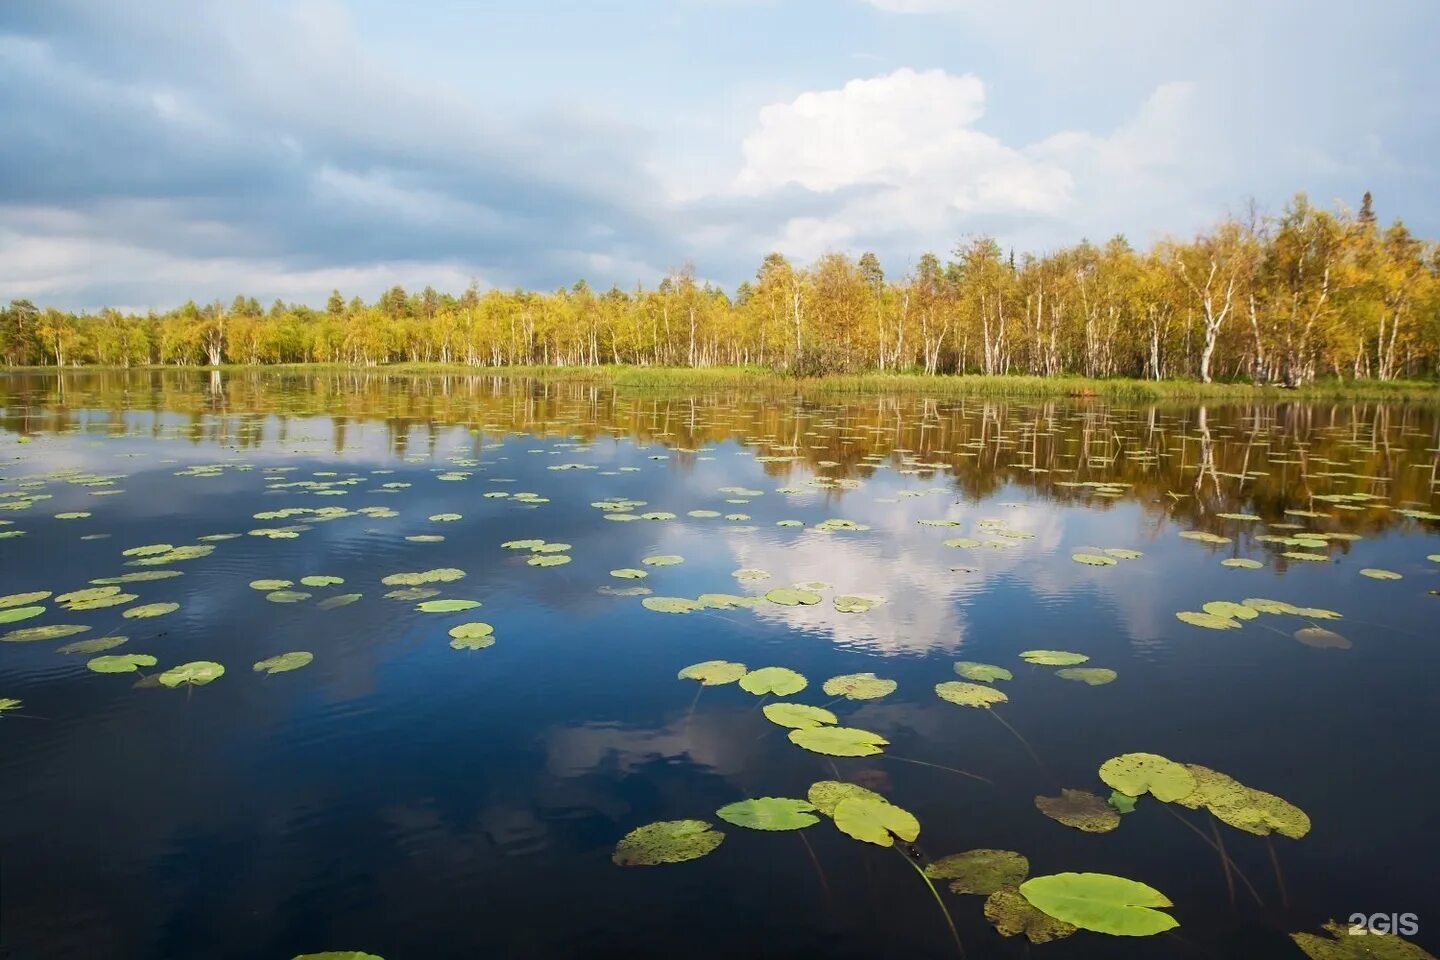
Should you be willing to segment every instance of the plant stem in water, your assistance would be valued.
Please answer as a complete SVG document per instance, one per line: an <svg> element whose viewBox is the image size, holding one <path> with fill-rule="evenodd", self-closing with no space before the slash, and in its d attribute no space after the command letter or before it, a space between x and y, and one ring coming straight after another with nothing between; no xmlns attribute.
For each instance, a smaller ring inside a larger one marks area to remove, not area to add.
<svg viewBox="0 0 1440 960"><path fill-rule="evenodd" d="M897 849L897 853L901 856L903 860L915 870L932 894L944 917L960 957L966 957L966 953L950 914L933 883L923 870L902 851Z"/></svg>

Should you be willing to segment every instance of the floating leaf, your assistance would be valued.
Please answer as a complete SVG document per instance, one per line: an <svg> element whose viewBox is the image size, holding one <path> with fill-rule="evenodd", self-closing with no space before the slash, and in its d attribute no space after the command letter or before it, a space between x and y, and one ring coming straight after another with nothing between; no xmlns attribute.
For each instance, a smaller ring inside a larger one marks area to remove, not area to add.
<svg viewBox="0 0 1440 960"><path fill-rule="evenodd" d="M140 666L148 667L156 665L157 661L155 656L144 654L123 654L97 657L88 661L86 665L89 670L99 673L119 673L136 672Z"/></svg>
<svg viewBox="0 0 1440 960"><path fill-rule="evenodd" d="M1197 764L1186 764L1196 784L1196 790L1174 801L1190 809L1207 809L1223 822L1242 831L1261 836L1276 832L1293 839L1304 837L1311 830L1311 821L1304 811L1280 797L1245 785L1225 774Z"/></svg>
<svg viewBox="0 0 1440 960"><path fill-rule="evenodd" d="M1258 569L1263 568L1264 564L1256 560L1245 558L1228 558L1221 561L1221 565L1226 567L1244 569Z"/></svg>
<svg viewBox="0 0 1440 960"><path fill-rule="evenodd" d="M1117 560L1111 557L1102 554L1084 553L1074 553L1071 559L1076 562L1086 565L1099 566L1108 566L1117 564Z"/></svg>
<svg viewBox="0 0 1440 960"><path fill-rule="evenodd" d="M482 605L479 601L467 599L448 598L423 601L417 604L416 610L429 613L443 613L458 612L476 608Z"/></svg>
<svg viewBox="0 0 1440 960"><path fill-rule="evenodd" d="M839 720L833 712L822 708L804 704L782 702L764 705L762 713L772 722L784 727L799 729L816 727L826 724L836 724Z"/></svg>
<svg viewBox="0 0 1440 960"><path fill-rule="evenodd" d="M1384 569L1376 568L1365 568L1358 571L1362 575L1373 579L1382 580L1397 580L1402 579L1402 575L1396 572Z"/></svg>
<svg viewBox="0 0 1440 960"><path fill-rule="evenodd" d="M1020 652L1019 657L1029 663L1048 666L1070 666L1087 662L1090 658L1089 656L1068 651L1050 650L1029 650Z"/></svg>
<svg viewBox="0 0 1440 960"><path fill-rule="evenodd" d="M167 687L174 688L186 684L197 686L207 684L224 674L225 668L219 663L208 661L194 661L170 669L161 674L158 679L159 683Z"/></svg>
<svg viewBox="0 0 1440 960"><path fill-rule="evenodd" d="M265 599L270 602L275 603L298 603L309 599L312 595L305 592L285 590L277 590L266 594Z"/></svg>
<svg viewBox="0 0 1440 960"><path fill-rule="evenodd" d="M1100 797L1087 791L1064 788L1059 797L1035 796L1034 805L1045 815L1067 826L1089 833L1104 833L1115 829L1120 823L1120 816L1116 809Z"/></svg>
<svg viewBox="0 0 1440 960"><path fill-rule="evenodd" d="M56 639L88 631L90 627L86 625L60 624L47 625L16 629L0 635L0 642L29 642Z"/></svg>
<svg viewBox="0 0 1440 960"><path fill-rule="evenodd" d="M1105 761L1099 769L1099 777L1105 784L1130 796L1137 797L1150 793L1161 801L1173 802L1192 793L1196 787L1194 777L1184 765L1155 754L1139 752L1120 755Z"/></svg>
<svg viewBox="0 0 1440 960"><path fill-rule="evenodd" d="M716 815L727 822L752 829L770 831L784 831L802 829L820 821L812 812L817 808L805 800L775 797L761 797L732 803L717 809Z"/></svg>
<svg viewBox="0 0 1440 960"><path fill-rule="evenodd" d="M325 952L300 955L293 958L293 960L384 960L379 956L361 951L327 951Z"/></svg>
<svg viewBox="0 0 1440 960"><path fill-rule="evenodd" d="M647 597L642 600L642 605L647 609L658 612L677 614L686 614L703 609L702 605L696 601L685 598L669 597Z"/></svg>
<svg viewBox="0 0 1440 960"><path fill-rule="evenodd" d="M1107 684L1115 680L1118 675L1114 670L1108 668L1088 667L1073 667L1057 670L1056 675L1061 678L1084 683L1091 686L1095 686Z"/></svg>
<svg viewBox="0 0 1440 960"><path fill-rule="evenodd" d="M666 566L679 564L684 562L683 557L676 555L656 555L643 558L641 562L647 566Z"/></svg>
<svg viewBox="0 0 1440 960"><path fill-rule="evenodd" d="M989 709L994 703L1008 702L1008 696L1002 691L987 685L958 681L949 681L936 684L934 690L940 698L956 705Z"/></svg>
<svg viewBox="0 0 1440 960"><path fill-rule="evenodd" d="M813 752L834 756L858 757L879 754L889 741L880 735L862 729L834 726L823 726L791 730L787 737L795 744Z"/></svg>
<svg viewBox="0 0 1440 960"><path fill-rule="evenodd" d="M871 799L884 802L885 798L879 794L855 784L839 781L817 781L810 786L807 792L807 797L817 810L827 816L833 816L835 809L842 800L854 797Z"/></svg>
<svg viewBox="0 0 1440 960"><path fill-rule="evenodd" d="M747 669L745 664L721 660L712 660L693 664L682 669L676 676L680 679L691 679L699 681L703 686L722 685L735 682L745 675Z"/></svg>
<svg viewBox="0 0 1440 960"><path fill-rule="evenodd" d="M363 595L359 593L351 593L332 596L318 602L316 606L321 610L330 610L345 606L355 602L361 599Z"/></svg>
<svg viewBox="0 0 1440 960"><path fill-rule="evenodd" d="M647 577L648 573L645 571L633 568L622 568L609 571L612 577L627 579L641 579Z"/></svg>
<svg viewBox="0 0 1440 960"><path fill-rule="evenodd" d="M1246 605L1229 601L1211 601L1202 605L1202 610L1209 615L1222 618L1236 620L1250 620L1259 617L1259 612Z"/></svg>
<svg viewBox="0 0 1440 960"><path fill-rule="evenodd" d="M32 618L45 613L46 607L38 605L30 605L0 609L0 623L10 623Z"/></svg>
<svg viewBox="0 0 1440 960"><path fill-rule="evenodd" d="M915 841L920 831L920 824L911 813L887 801L860 797L848 797L840 801L834 809L833 818L836 827L853 838L883 846L893 846L893 835L907 841Z"/></svg>
<svg viewBox="0 0 1440 960"><path fill-rule="evenodd" d="M258 579L250 582L249 586L253 589L261 591L273 591L282 590L293 585L293 581L281 579Z"/></svg>
<svg viewBox="0 0 1440 960"><path fill-rule="evenodd" d="M1355 935L1349 926L1333 921L1321 925L1329 937L1302 932L1289 934L1291 938L1302 951L1313 960L1437 960L1434 956L1422 948L1392 933L1384 934L1367 930L1364 936Z"/></svg>
<svg viewBox="0 0 1440 960"><path fill-rule="evenodd" d="M621 866L653 865L689 861L706 855L718 847L724 839L724 834L713 829L710 823L697 820L676 820L652 823L634 829L618 842L612 856L612 862Z"/></svg>
<svg viewBox="0 0 1440 960"><path fill-rule="evenodd" d="M452 638L449 644L451 648L459 650L476 650L488 648L495 643L493 626L487 623L477 621L460 624L450 628L447 634Z"/></svg>
<svg viewBox="0 0 1440 960"><path fill-rule="evenodd" d="M1295 631L1294 636L1296 640L1308 646L1324 649L1350 649L1352 645L1348 639L1333 631L1319 627L1307 627Z"/></svg>
<svg viewBox="0 0 1440 960"><path fill-rule="evenodd" d="M107 636L80 641L76 641L59 647L55 651L62 654L96 654L120 646L127 642L129 638L125 636Z"/></svg>
<svg viewBox="0 0 1440 960"><path fill-rule="evenodd" d="M253 671L271 674L286 672L298 669L307 665L313 661L313 654L305 651L294 651L256 662L253 666Z"/></svg>
<svg viewBox="0 0 1440 960"><path fill-rule="evenodd" d="M898 684L893 680L878 677L874 674L869 672L835 676L826 680L822 686L823 691L827 696L838 697L842 696L851 700L871 700L883 698L896 690Z"/></svg>
<svg viewBox="0 0 1440 960"><path fill-rule="evenodd" d="M6 609L31 605L38 601L46 599L52 595L52 591L35 591L31 592L9 595L0 598L0 609Z"/></svg>
<svg viewBox="0 0 1440 960"><path fill-rule="evenodd" d="M573 558L567 554L559 553L554 553L550 554L538 554L527 558L526 563L531 566L550 567L568 564Z"/></svg>
<svg viewBox="0 0 1440 960"><path fill-rule="evenodd" d="M754 695L772 694L786 696L798 692L806 687L808 682L803 675L784 667L770 666L750 671L739 679L739 687Z"/></svg>
<svg viewBox="0 0 1440 960"><path fill-rule="evenodd" d="M123 617L132 619L151 618L167 614L179 609L180 604L175 602L159 602L129 608L123 612Z"/></svg>
<svg viewBox="0 0 1440 960"><path fill-rule="evenodd" d="M773 589L765 594L765 598L774 603L785 606L812 605L820 603L823 598L819 593L793 587Z"/></svg>
<svg viewBox="0 0 1440 960"><path fill-rule="evenodd" d="M847 613L863 613L875 606L884 602L883 598L869 595L841 595L834 598L832 602L834 607L838 612Z"/></svg>
<svg viewBox="0 0 1440 960"><path fill-rule="evenodd" d="M1062 873L1029 879L1018 888L1022 896L1043 913L1083 929L1120 936L1146 936L1160 933L1179 926L1173 917L1154 908L1174 906L1163 894L1148 885L1121 877L1097 873Z"/></svg>
<svg viewBox="0 0 1440 960"><path fill-rule="evenodd" d="M759 580L768 579L771 575L766 571L758 569L748 568L744 568L732 572L732 577L739 580Z"/></svg>
<svg viewBox="0 0 1440 960"><path fill-rule="evenodd" d="M461 579L466 575L464 571L456 568L438 568L432 570L410 573L392 574L382 579L382 584L393 586L417 586L432 583L452 582Z"/></svg>
<svg viewBox="0 0 1440 960"><path fill-rule="evenodd" d="M976 849L944 857L927 865L923 872L933 880L950 880L950 891L959 894L988 895L1005 887L1014 887L1025 880L1029 872L1029 860L1023 855L1014 851L990 849Z"/></svg>
<svg viewBox="0 0 1440 960"><path fill-rule="evenodd" d="M983 911L986 918L1002 936L1009 937L1024 933L1030 942L1036 944L1048 942L1073 935L1078 929L1073 925L1044 914L1029 903L1015 887L1004 887L991 894L985 902Z"/></svg>
<svg viewBox="0 0 1440 960"><path fill-rule="evenodd" d="M1183 622L1194 626L1217 630L1232 629L1238 629L1241 625L1233 619L1202 612L1188 611L1182 611L1175 614L1176 618Z"/></svg>
<svg viewBox="0 0 1440 960"><path fill-rule="evenodd" d="M325 575L309 575L301 578L300 584L311 587L320 587L343 584L345 582L343 577Z"/></svg>
<svg viewBox="0 0 1440 960"><path fill-rule="evenodd" d="M970 680L989 683L998 680L1013 680L1013 673L1007 669L996 665L967 661L961 661L954 664L955 674Z"/></svg>

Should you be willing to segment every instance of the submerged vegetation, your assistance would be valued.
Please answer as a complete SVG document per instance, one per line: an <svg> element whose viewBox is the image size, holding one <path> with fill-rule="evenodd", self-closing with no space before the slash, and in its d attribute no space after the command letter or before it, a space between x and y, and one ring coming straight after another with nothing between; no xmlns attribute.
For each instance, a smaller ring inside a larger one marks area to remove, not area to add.
<svg viewBox="0 0 1440 960"><path fill-rule="evenodd" d="M1165 240L1142 252L1119 236L1101 245L1084 242L1042 255L1018 254L983 236L965 240L946 261L927 253L902 277L887 276L875 255L828 254L804 268L772 252L752 280L728 294L685 267L650 289L594 291L583 281L551 293L468 289L460 295L392 288L371 305L335 292L322 309L277 301L267 309L252 297L135 316L110 309L77 315L16 300L0 312L0 359L11 365L452 364L475 368L620 367L617 384L636 376L629 368L748 368L798 378L849 375L836 389L905 389L906 375L969 374L1005 379L965 384L965 389L1017 395L1054 391L1051 377L1076 376L1074 391L1121 389L1143 397L1141 386L1097 387L1115 378L1302 386L1322 380L1394 383L1410 378L1433 382L1440 373L1440 246L1414 237L1400 220L1382 227L1367 194L1358 212L1322 210L1299 194L1276 216L1223 220L1193 240ZM667 384L697 385L702 381L671 373ZM1191 396L1199 388L1182 383L1167 392ZM883 385L855 376L869 372L886 374Z"/></svg>

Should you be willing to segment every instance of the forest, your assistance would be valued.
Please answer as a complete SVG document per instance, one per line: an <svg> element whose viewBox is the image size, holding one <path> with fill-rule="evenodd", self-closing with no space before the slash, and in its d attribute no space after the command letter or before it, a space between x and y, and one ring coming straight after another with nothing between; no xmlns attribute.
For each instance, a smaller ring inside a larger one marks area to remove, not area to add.
<svg viewBox="0 0 1440 960"><path fill-rule="evenodd" d="M827 254L805 267L773 252L732 294L699 279L692 264L675 270L652 289L596 291L583 281L552 292L480 290L474 285L460 294L390 288L372 304L334 292L322 309L277 301L267 309L251 296L139 315L108 309L76 314L15 299L0 311L0 357L11 366L81 366L437 363L488 367L621 365L680 367L750 366L805 376L870 371L1219 380L1300 386L1318 379L1434 379L1440 375L1440 244L1415 237L1400 220L1381 227L1367 192L1358 211L1321 209L1299 193L1276 215L1228 216L1190 240L1165 239L1139 251L1120 235L1100 245L1085 241L1047 253L1018 255L985 235L965 238L946 261L927 253L902 277L887 276L876 255Z"/></svg>

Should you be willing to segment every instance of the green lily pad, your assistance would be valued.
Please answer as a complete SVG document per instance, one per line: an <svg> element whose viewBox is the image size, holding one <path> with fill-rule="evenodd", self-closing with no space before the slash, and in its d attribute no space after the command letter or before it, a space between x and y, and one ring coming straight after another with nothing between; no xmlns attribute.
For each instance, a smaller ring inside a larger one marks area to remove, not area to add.
<svg viewBox="0 0 1440 960"><path fill-rule="evenodd" d="M771 602L784 606L813 605L820 603L823 598L820 594L812 591L791 587L773 589L765 594L765 598Z"/></svg>
<svg viewBox="0 0 1440 960"><path fill-rule="evenodd" d="M1353 935L1348 925L1331 921L1321 925L1328 937L1302 932L1289 934L1292 940L1312 960L1437 960L1434 956L1422 948L1394 934L1381 934L1370 932L1363 936Z"/></svg>
<svg viewBox="0 0 1440 960"><path fill-rule="evenodd" d="M304 667L313 661L313 654L305 651L296 651L279 655L256 662L251 669L255 672L273 674L291 671Z"/></svg>
<svg viewBox="0 0 1440 960"><path fill-rule="evenodd" d="M312 595L306 592L286 590L276 590L270 592L265 595L266 600L273 603L299 603L309 599Z"/></svg>
<svg viewBox="0 0 1440 960"><path fill-rule="evenodd" d="M690 861L709 854L723 842L724 834L712 828L710 823L697 820L677 820L652 823L634 829L618 842L612 856L612 861L619 866L644 866Z"/></svg>
<svg viewBox="0 0 1440 960"><path fill-rule="evenodd" d="M782 702L764 705L762 712L770 721L784 727L799 729L816 727L826 724L836 724L839 720L833 712L822 708L804 704Z"/></svg>
<svg viewBox="0 0 1440 960"><path fill-rule="evenodd" d="M716 815L727 822L752 829L770 831L785 831L802 829L820 821L813 813L815 807L807 801L793 798L761 797L732 803L717 809Z"/></svg>
<svg viewBox="0 0 1440 960"><path fill-rule="evenodd" d="M1025 880L1029 872L1029 860L1023 855L1014 851L990 849L976 849L944 857L927 865L923 871L930 879L951 881L949 890L958 894L989 895L1004 887L1014 887Z"/></svg>
<svg viewBox="0 0 1440 960"><path fill-rule="evenodd" d="M1003 887L990 895L985 902L983 910L985 917L1002 936L1009 937L1024 934L1031 943L1037 944L1065 938L1074 934L1078 928L1073 925L1049 916L1034 907L1020 893L1016 887Z"/></svg>
<svg viewBox="0 0 1440 960"><path fill-rule="evenodd" d="M1091 686L1095 686L1107 684L1115 680L1118 676L1117 672L1109 668L1087 667L1073 667L1057 670L1056 675L1061 678L1084 683Z"/></svg>
<svg viewBox="0 0 1440 960"><path fill-rule="evenodd" d="M1228 558L1221 561L1221 565L1229 568L1248 569L1258 569L1263 568L1264 564L1256 560L1245 558Z"/></svg>
<svg viewBox="0 0 1440 960"><path fill-rule="evenodd" d="M63 654L96 654L122 645L127 642L129 638L125 636L106 636L81 641L77 641L57 647L56 652Z"/></svg>
<svg viewBox="0 0 1440 960"><path fill-rule="evenodd" d="M892 846L894 835L906 841L915 841L920 831L920 824L911 813L887 801L860 797L849 797L840 801L834 809L833 818L836 827L853 838L882 846Z"/></svg>
<svg viewBox="0 0 1440 960"><path fill-rule="evenodd" d="M336 576L326 575L309 575L301 578L300 584L311 587L322 587L326 586L339 585L345 583L344 578Z"/></svg>
<svg viewBox="0 0 1440 960"><path fill-rule="evenodd" d="M123 617L132 619L149 618L165 615L179 609L180 604L176 602L159 602L129 608L122 613Z"/></svg>
<svg viewBox="0 0 1440 960"><path fill-rule="evenodd" d="M1173 802L1192 793L1196 787L1195 778L1184 765L1155 754L1139 752L1119 755L1104 762L1099 769L1100 779L1107 785L1132 797L1138 797L1148 793L1165 802Z"/></svg>
<svg viewBox="0 0 1440 960"><path fill-rule="evenodd" d="M351 593L332 596L318 602L316 606L318 610L330 610L345 606L355 602L362 598L363 594L359 593Z"/></svg>
<svg viewBox="0 0 1440 960"><path fill-rule="evenodd" d="M746 674L747 670L745 664L721 660L712 660L693 664L682 669L676 676L680 679L691 679L699 681L703 686L722 685L735 682Z"/></svg>
<svg viewBox="0 0 1440 960"><path fill-rule="evenodd" d="M16 594L0 597L0 609L6 609L31 605L38 601L46 599L52 595L52 591L35 591Z"/></svg>
<svg viewBox="0 0 1440 960"><path fill-rule="evenodd" d="M869 672L835 676L826 680L822 686L823 692L829 696L863 701L883 698L893 692L898 686L896 681L879 677Z"/></svg>
<svg viewBox="0 0 1440 960"><path fill-rule="evenodd" d="M956 705L989 709L994 703L1008 702L1008 696L1002 691L990 686L962 681L949 681L936 684L934 690L940 698Z"/></svg>
<svg viewBox="0 0 1440 960"><path fill-rule="evenodd" d="M260 591L275 591L285 589L293 585L293 581L281 579L257 579L249 583L250 588Z"/></svg>
<svg viewBox="0 0 1440 960"><path fill-rule="evenodd" d="M834 607L838 612L847 613L862 613L866 612L875 606L884 602L883 598L870 595L841 595L835 597L832 602Z"/></svg>
<svg viewBox="0 0 1440 960"><path fill-rule="evenodd" d="M1142 558L1144 556L1143 552L1126 548L1107 548L1102 551L1107 556L1124 560L1130 560Z"/></svg>
<svg viewBox="0 0 1440 960"><path fill-rule="evenodd" d="M683 557L676 555L656 555L643 558L641 562L647 566L667 566L680 564L684 562Z"/></svg>
<svg viewBox="0 0 1440 960"><path fill-rule="evenodd" d="M1195 791L1175 802L1192 809L1206 808L1223 822L1245 832L1260 836L1276 832L1293 839L1303 838L1311 829L1311 819L1300 808L1273 794L1249 787L1222 773L1196 764L1186 764L1197 785Z"/></svg>
<svg viewBox="0 0 1440 960"><path fill-rule="evenodd" d="M1019 657L1023 660L1032 664L1050 666L1068 666L1077 665L1089 661L1089 656L1068 651L1050 650L1028 650L1020 652Z"/></svg>
<svg viewBox="0 0 1440 960"><path fill-rule="evenodd" d="M735 579L748 581L761 580L770 578L771 574L764 570L751 568L743 568L732 572L732 575Z"/></svg>
<svg viewBox="0 0 1440 960"><path fill-rule="evenodd" d="M1084 553L1074 553L1071 559L1075 562L1086 565L1097 566L1109 566L1118 564L1116 559L1102 554Z"/></svg>
<svg viewBox="0 0 1440 960"><path fill-rule="evenodd" d="M155 656L144 654L123 654L97 657L87 662L87 668L98 673L119 673L136 672L140 666L148 667L156 665L158 661Z"/></svg>
<svg viewBox="0 0 1440 960"><path fill-rule="evenodd" d="M822 814L833 817L835 809L842 800L850 798L864 798L884 802L885 798L880 794L858 785L840 781L817 781L810 786L807 792L807 798Z"/></svg>
<svg viewBox="0 0 1440 960"><path fill-rule="evenodd" d="M382 584L392 586L419 586L432 583L452 582L461 579L466 575L464 571L456 568L438 568L432 570L409 573L392 574L382 579Z"/></svg>
<svg viewBox="0 0 1440 960"><path fill-rule="evenodd" d="M703 605L696 601L685 598L669 597L653 597L645 597L642 601L642 605L647 609L658 612L677 614L686 614L703 609Z"/></svg>
<svg viewBox="0 0 1440 960"><path fill-rule="evenodd" d="M467 599L448 598L444 599L429 600L418 603L415 609L422 612L433 613L445 613L458 612L476 608L482 606L481 602Z"/></svg>
<svg viewBox="0 0 1440 960"><path fill-rule="evenodd" d="M224 674L225 668L221 664L210 661L194 661L170 669L161 674L158 679L159 683L167 687L174 688L187 684L197 686L207 684Z"/></svg>
<svg viewBox="0 0 1440 960"><path fill-rule="evenodd" d="M964 661L954 663L954 669L956 674L969 680L989 683L999 680L1013 680L1013 673L1007 669L1000 666L977 662Z"/></svg>
<svg viewBox="0 0 1440 960"><path fill-rule="evenodd" d="M292 960L383 960L383 958L373 954L361 951L326 951L326 952L307 954L296 956Z"/></svg>
<svg viewBox="0 0 1440 960"><path fill-rule="evenodd" d="M10 623L32 618L45 613L46 607L39 605L22 606L0 609L0 623Z"/></svg>
<svg viewBox="0 0 1440 960"><path fill-rule="evenodd" d="M567 554L561 553L553 553L549 554L541 554L533 555L526 560L527 565L545 567L550 567L562 565L570 563L573 558Z"/></svg>
<svg viewBox="0 0 1440 960"><path fill-rule="evenodd" d="M1377 568L1364 568L1359 571L1360 575L1379 580L1397 580L1402 579L1402 574L1389 570Z"/></svg>
<svg viewBox="0 0 1440 960"><path fill-rule="evenodd" d="M92 628L86 625L62 624L43 625L12 630L0 636L0 642L30 642L57 639L88 631Z"/></svg>
<svg viewBox="0 0 1440 960"><path fill-rule="evenodd" d="M645 571L633 568L621 568L610 571L610 576L625 579L641 579L647 577L648 573Z"/></svg>
<svg viewBox="0 0 1440 960"><path fill-rule="evenodd" d="M1120 814L1127 814L1134 811L1137 798L1134 797L1117 790L1112 790L1112 793L1107 802Z"/></svg>
<svg viewBox="0 0 1440 960"><path fill-rule="evenodd" d="M773 694L781 696L786 696L803 690L809 682L802 674L784 667L771 666L749 671L739 679L739 686L746 691L755 695Z"/></svg>
<svg viewBox="0 0 1440 960"><path fill-rule="evenodd" d="M787 737L795 744L810 751L826 755L853 757L879 754L889 741L880 735L861 729L836 726L823 726L791 730Z"/></svg>
<svg viewBox="0 0 1440 960"><path fill-rule="evenodd" d="M1243 604L1229 601L1211 601L1202 605L1202 611L1211 616L1234 620L1250 620L1259 617L1259 611Z"/></svg>
<svg viewBox="0 0 1440 960"><path fill-rule="evenodd" d="M1218 630L1237 629L1241 626L1236 620L1207 613L1191 611L1182 611L1175 614L1176 618L1183 622L1194 626Z"/></svg>
<svg viewBox="0 0 1440 960"><path fill-rule="evenodd" d="M1120 814L1107 801L1088 791L1064 788L1058 797L1036 796L1034 800L1035 805L1043 814L1063 824L1084 832L1103 833L1114 830L1120 823Z"/></svg>
<svg viewBox="0 0 1440 960"><path fill-rule="evenodd" d="M1119 936L1147 936L1173 929L1180 924L1172 917L1156 908L1174 906L1163 894L1146 884L1120 877L1097 873L1063 873L1029 879L1018 887L1023 897L1043 913L1083 929Z"/></svg>

